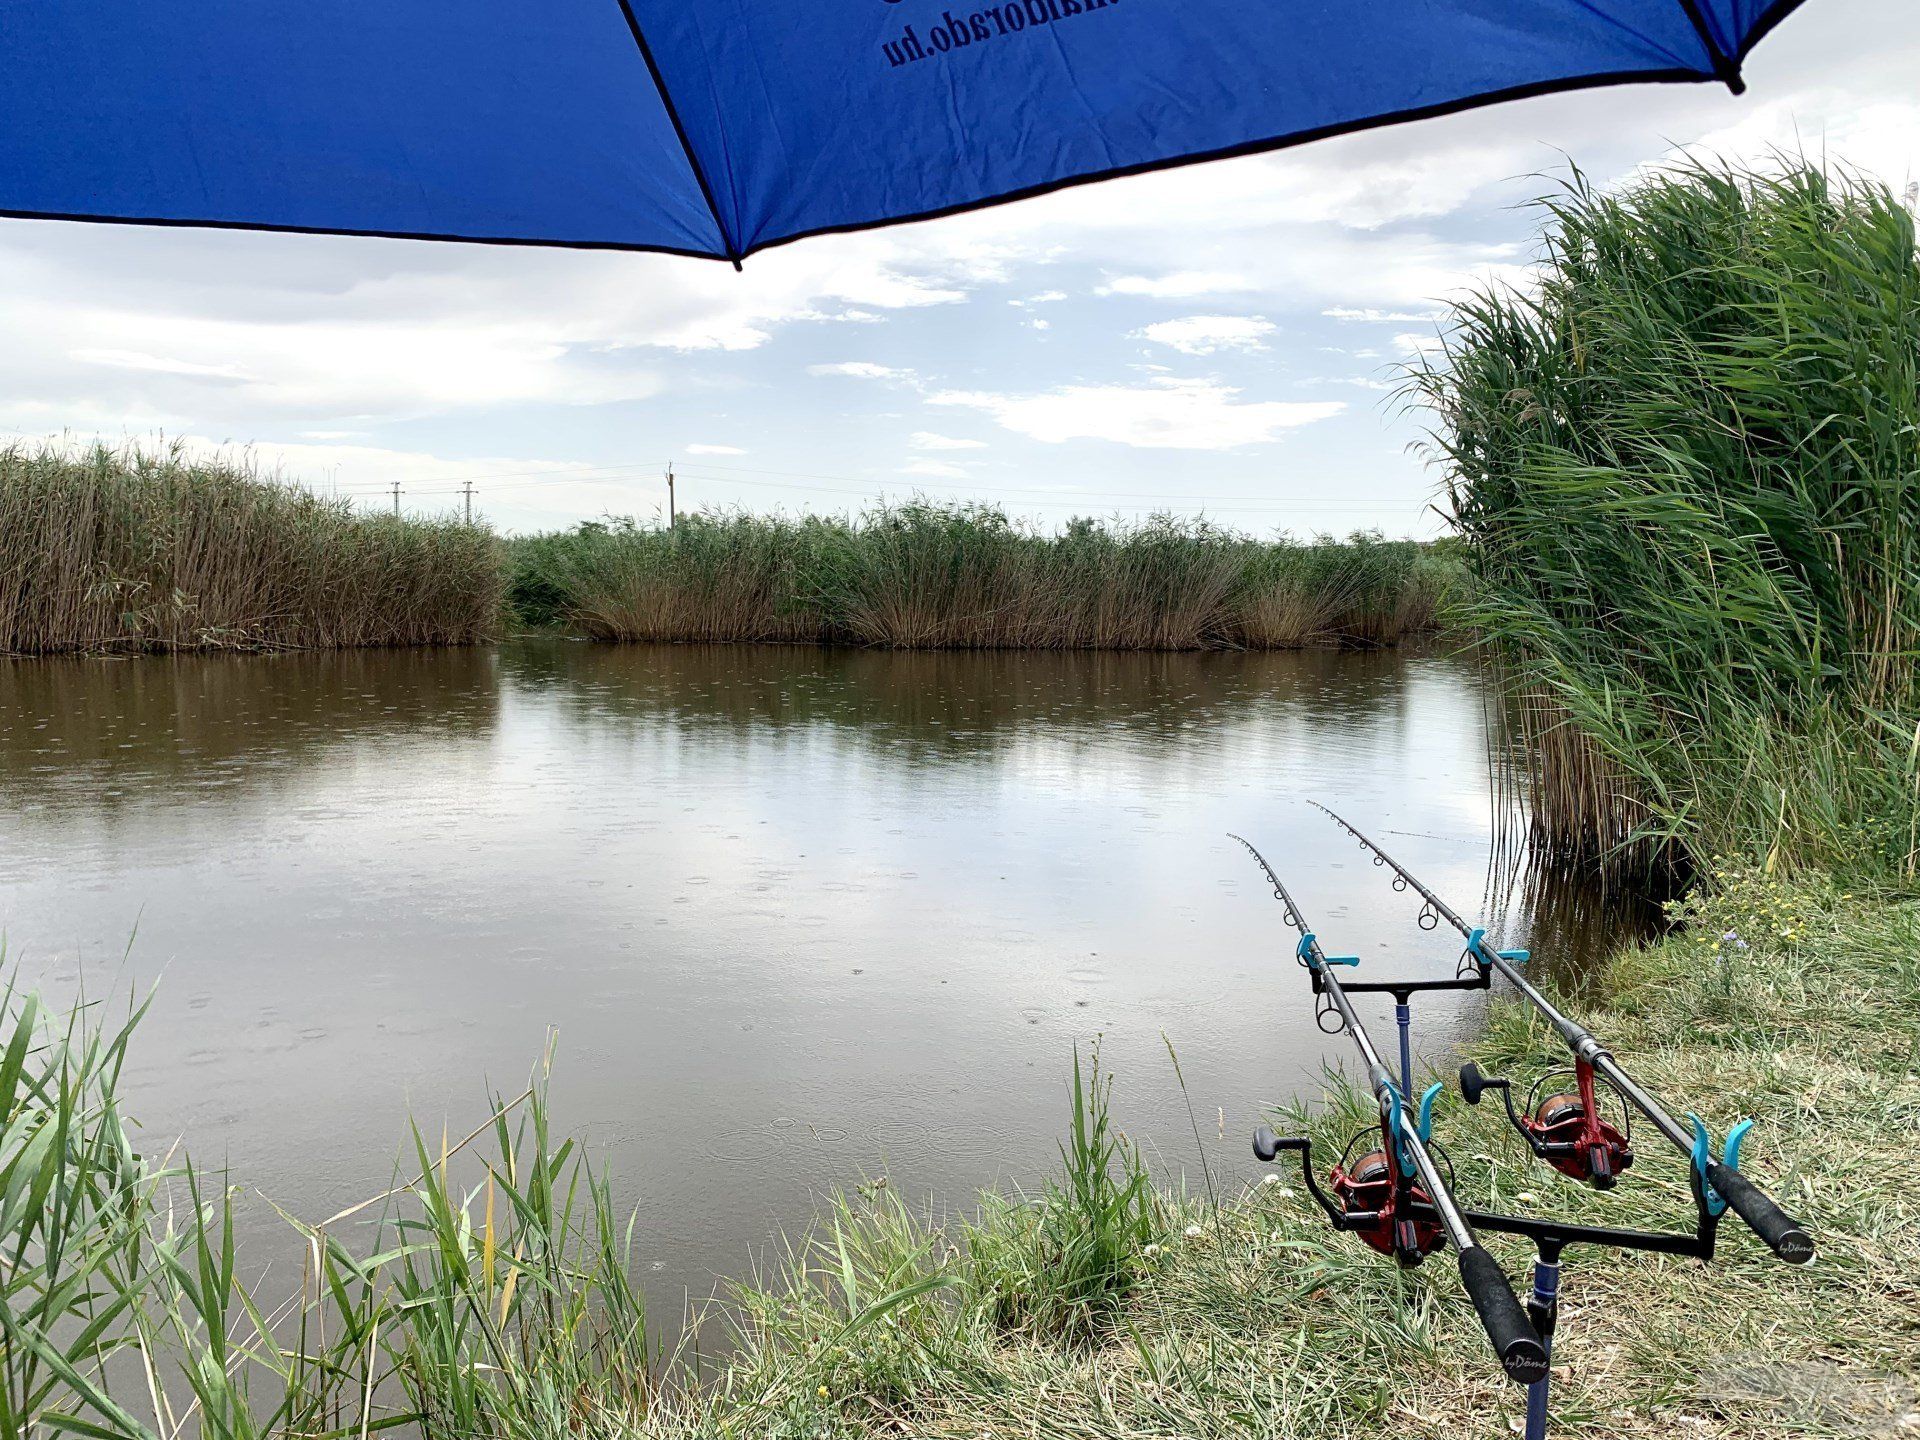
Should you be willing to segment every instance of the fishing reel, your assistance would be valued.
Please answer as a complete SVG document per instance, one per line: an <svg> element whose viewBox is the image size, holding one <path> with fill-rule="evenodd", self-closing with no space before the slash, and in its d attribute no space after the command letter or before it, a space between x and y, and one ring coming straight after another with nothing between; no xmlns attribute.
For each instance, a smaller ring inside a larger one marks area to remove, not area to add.
<svg viewBox="0 0 1920 1440"><path fill-rule="evenodd" d="M1486 1089L1499 1089L1510 1122L1537 1155L1563 1175L1601 1190L1610 1189L1635 1158L1631 1145L1631 1112L1623 1097L1614 1092L1615 1106L1601 1104L1594 1071L1584 1063L1550 1072L1534 1084L1522 1109L1516 1110L1508 1080L1485 1076L1471 1061L1460 1069L1461 1091L1468 1104L1477 1105Z"/></svg>
<svg viewBox="0 0 1920 1440"><path fill-rule="evenodd" d="M1406 1266L1416 1265L1443 1243L1443 1234L1429 1194L1414 1179L1402 1177L1387 1151L1378 1144L1379 1136L1376 1130L1362 1130L1352 1137L1330 1176L1331 1187L1347 1228L1370 1247Z"/></svg>
<svg viewBox="0 0 1920 1440"><path fill-rule="evenodd" d="M1323 1189L1314 1175L1310 1140L1304 1137L1279 1137L1262 1125L1254 1136L1254 1151L1258 1159L1271 1162L1283 1148L1300 1153L1304 1183L1335 1229L1354 1234L1371 1248L1410 1268L1444 1245L1445 1235L1429 1194L1416 1179L1402 1172L1382 1144L1381 1130L1371 1126L1356 1133L1349 1141ZM1449 1188L1452 1182L1451 1164L1437 1145L1429 1147L1437 1162L1446 1167Z"/></svg>

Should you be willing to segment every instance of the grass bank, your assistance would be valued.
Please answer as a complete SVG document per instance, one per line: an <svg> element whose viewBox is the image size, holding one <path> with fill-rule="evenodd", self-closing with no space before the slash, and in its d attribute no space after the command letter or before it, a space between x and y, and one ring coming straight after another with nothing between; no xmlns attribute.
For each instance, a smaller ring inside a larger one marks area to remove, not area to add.
<svg viewBox="0 0 1920 1440"><path fill-rule="evenodd" d="M1032 1436L1498 1437L1512 1433L1522 1400L1499 1376L1448 1264L1402 1273L1354 1241L1330 1235L1291 1173L1211 1207L1195 1195L1160 1198L1160 1229L1121 1299L1080 1338L1007 1308L1026 1281L974 1260L984 1225L989 1254L1035 1222L990 1200L979 1221L930 1224L883 1196L835 1217L774 1290L750 1294L742 1359L661 1429L675 1435ZM1911 1276L1920 1272L1920 1232L1901 1173L1920 1092L1920 908L1846 898L1827 885L1781 886L1752 871L1726 870L1718 898L1693 902L1688 933L1620 958L1583 1009L1647 1081L1719 1121L1759 1115L1754 1166L1821 1234L1822 1260L1805 1273L1780 1264L1730 1216L1716 1264L1572 1252L1558 1342L1557 1434L1596 1437L1892 1435L1917 1422L1920 1340ZM1491 1114L1449 1100L1437 1126L1467 1198L1603 1224L1685 1224L1691 1215L1684 1164L1649 1140L1634 1171L1611 1196L1596 1196L1544 1170ZM1489 1034L1470 1051L1492 1073L1531 1075L1560 1052L1529 1009L1496 1004ZM875 1287L934 1277L949 1281L848 1338L835 1329ZM1372 1107L1342 1089L1318 1115L1297 1118L1324 1157L1364 1123ZM1527 1250L1494 1240L1511 1275L1524 1276Z"/></svg>
<svg viewBox="0 0 1920 1440"><path fill-rule="evenodd" d="M1076 1069L1059 1176L1029 1198L990 1195L966 1218L925 1217L883 1186L847 1196L768 1278L732 1296L736 1358L695 1376L649 1349L617 1188L551 1130L541 1079L522 1097L499 1097L471 1142L413 1136L391 1194L323 1224L302 1223L307 1273L248 1286L232 1253L228 1179L140 1153L118 1080L132 1033L28 1016L12 995L0 1044L0 1406L18 1435L340 1435L411 1422L433 1437L701 1437L1213 1437L1505 1437L1521 1398L1498 1374L1447 1264L1404 1273L1324 1227L1291 1176L1208 1202L1202 1193L1157 1188L1111 1121L1099 1072ZM1821 1261L1805 1272L1780 1265L1730 1217L1717 1265L1580 1252L1571 1258L1559 1340L1558 1433L1571 1437L1894 1435L1914 1423L1920 1233L1907 1184L1920 1084L1920 908L1726 868L1681 935L1619 958L1583 1010L1647 1081L1719 1122L1757 1114L1751 1168L1821 1236ZM1617 1191L1595 1197L1534 1163L1493 1115L1452 1101L1438 1123L1465 1198L1608 1223L1664 1223L1690 1215L1683 1164L1651 1143ZM1497 1072L1527 1076L1559 1052L1529 1011L1499 1003L1473 1056ZM1366 1106L1342 1090L1300 1123L1331 1147L1362 1123ZM1502 1257L1520 1275L1527 1255L1508 1246Z"/></svg>
<svg viewBox="0 0 1920 1440"><path fill-rule="evenodd" d="M258 650L471 643L491 638L498 626L505 580L498 542L487 530L448 521L356 515L348 503L265 481L235 464L192 459L184 453L13 447L0 448L0 652Z"/></svg>
<svg viewBox="0 0 1920 1440"><path fill-rule="evenodd" d="M1854 874L1920 874L1920 265L1913 214L1883 187L1795 164L1758 174L1695 165L1600 191L1578 176L1540 204L1544 235L1538 284L1525 291L1491 291L1459 307L1444 348L1416 374L1412 391L1430 406L1472 577L1467 621L1506 661L1519 744L1532 772L1532 818L1541 839L1563 854L1639 874L1690 854L1732 853Z"/></svg>
<svg viewBox="0 0 1920 1440"><path fill-rule="evenodd" d="M1188 649L1388 644L1432 626L1454 570L1433 548L1358 534L1345 541L1260 542L1203 521L1159 517L1132 527L1079 519L1058 535L1019 525L993 506L915 502L845 518L713 514L685 517L672 532L617 521L513 542L512 605L526 623L562 623L599 640L800 642L905 648Z"/></svg>

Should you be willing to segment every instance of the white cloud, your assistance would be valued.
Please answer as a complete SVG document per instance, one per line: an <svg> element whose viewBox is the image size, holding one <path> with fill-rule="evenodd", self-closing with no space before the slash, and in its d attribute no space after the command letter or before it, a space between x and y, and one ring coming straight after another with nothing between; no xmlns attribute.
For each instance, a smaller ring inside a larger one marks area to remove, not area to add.
<svg viewBox="0 0 1920 1440"><path fill-rule="evenodd" d="M900 467L899 474L935 478L969 479L971 473L964 467L954 463L924 459L915 459Z"/></svg>
<svg viewBox="0 0 1920 1440"><path fill-rule="evenodd" d="M1277 330L1275 325L1261 317L1203 315L1153 323L1138 334L1145 338L1189 355L1204 356L1225 350L1256 351L1266 348L1263 341Z"/></svg>
<svg viewBox="0 0 1920 1440"><path fill-rule="evenodd" d="M1411 358L1435 355L1442 351L1444 343L1442 337L1434 332L1420 333L1403 333L1393 336L1393 343L1399 354Z"/></svg>
<svg viewBox="0 0 1920 1440"><path fill-rule="evenodd" d="M895 379L906 380L912 378L912 372L870 362L849 361L809 365L807 373L814 376L839 376L878 380Z"/></svg>
<svg viewBox="0 0 1920 1440"><path fill-rule="evenodd" d="M1327 318L1349 322L1374 323L1410 323L1435 322L1443 318L1445 311L1438 309L1397 311L1374 308L1359 308L1336 306L1324 309L1321 313Z"/></svg>
<svg viewBox="0 0 1920 1440"><path fill-rule="evenodd" d="M1182 270L1156 276L1124 275L1110 280L1098 288L1096 293L1103 296L1138 296L1160 299L1185 299L1203 295L1246 291L1257 287L1244 276L1225 272Z"/></svg>
<svg viewBox="0 0 1920 1440"><path fill-rule="evenodd" d="M1708 132L1694 142L1632 173L1660 168L1681 154L1763 164L1779 155L1803 153L1877 178L1899 193L1920 174L1920 101L1904 98L1863 102L1841 90L1820 91L1784 96L1755 105L1732 124Z"/></svg>
<svg viewBox="0 0 1920 1440"><path fill-rule="evenodd" d="M233 365L206 364L132 351L112 349L80 349L72 352L72 358L83 364L138 371L147 373L243 381L253 378Z"/></svg>
<svg viewBox="0 0 1920 1440"><path fill-rule="evenodd" d="M1206 380L1184 380L1166 377L1141 385L1074 385L1039 394L1017 395L972 391L943 391L928 397L931 403L972 408L988 413L1008 429L1044 443L1057 444L1079 439L1106 440L1133 447L1217 451L1274 441L1286 430L1332 417L1347 408L1343 402L1242 402L1236 388Z"/></svg>
<svg viewBox="0 0 1920 1440"><path fill-rule="evenodd" d="M943 452L976 450L987 448L986 443L975 439L955 438L933 432L921 431L911 435L909 443L914 449Z"/></svg>
<svg viewBox="0 0 1920 1440"><path fill-rule="evenodd" d="M692 443L685 447L687 454L702 455L740 456L747 454L746 450L732 445Z"/></svg>
<svg viewBox="0 0 1920 1440"><path fill-rule="evenodd" d="M154 430L259 436L291 422L318 429L535 405L611 404L650 398L681 374L659 368L661 351L735 353L763 346L778 329L821 322L871 323L889 313L962 303L988 267L981 241L907 248L888 236L853 236L759 256L743 275L723 266L667 257L301 236L0 222L0 425L29 430L75 427L115 434Z"/></svg>

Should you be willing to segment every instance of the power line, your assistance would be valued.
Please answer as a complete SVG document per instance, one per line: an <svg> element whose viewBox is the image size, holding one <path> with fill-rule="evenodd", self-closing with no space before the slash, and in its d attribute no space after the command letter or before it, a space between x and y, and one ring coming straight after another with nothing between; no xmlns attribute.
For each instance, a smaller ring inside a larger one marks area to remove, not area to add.
<svg viewBox="0 0 1920 1440"><path fill-rule="evenodd" d="M948 491L957 496L995 495L1027 508L1083 509L1090 506L1106 510L1145 512L1204 503L1245 513L1283 513L1300 511L1403 510L1425 507L1426 500L1325 499L1317 496L1278 500L1268 496L1166 492L1095 491L1067 492L974 486L962 481L944 483L924 477L899 477L846 487L782 483L676 468L676 477L717 484L809 494L831 494L857 499L885 498L886 493ZM488 488L496 490L514 490L560 484L604 485L611 482L588 476L565 475L502 483ZM405 492L417 496L468 496L472 481L455 486L418 488ZM390 486L368 491L340 492L352 499L377 498L390 494Z"/></svg>
<svg viewBox="0 0 1920 1440"><path fill-rule="evenodd" d="M558 473L548 470L530 470L511 472L500 472L462 477L476 483L484 481L509 480L521 477L542 477L560 481L611 473L647 469L658 470L666 461L654 461L591 467L583 470ZM367 482L363 481L335 487L337 492L343 494L372 493L386 493L390 482ZM423 490L412 493L445 493L437 490Z"/></svg>
<svg viewBox="0 0 1920 1440"><path fill-rule="evenodd" d="M1236 509L1357 508L1406 508L1412 505L1424 505L1426 501L1297 499L1276 501L1273 497L1117 491L1073 492L1022 490L969 485L964 482L949 482L946 487L968 495L999 495L1020 498L1021 502L1039 507L1060 507L1123 501L1214 502ZM805 492L869 496L887 489L923 490L940 487L940 482L927 482L912 476L872 484L851 490L763 481L750 481L731 476L710 475L697 470L680 469L678 476L718 483ZM1133 506L1137 509L1159 508L1151 505Z"/></svg>
<svg viewBox="0 0 1920 1440"><path fill-rule="evenodd" d="M631 462L556 472L549 470L498 472L405 491L417 497L459 496L469 517L477 481L492 478L490 489L511 491L550 485L620 486L645 477L635 472L672 468L677 478L717 485L815 495L833 495L874 504L905 495L960 499L986 497L1002 499L1013 508L1086 514L1148 514L1198 510L1241 516L1304 517L1329 514L1377 513L1383 517L1425 512L1426 499L1403 500L1299 498L1211 493L1116 491L1072 491L984 485L967 480L907 475L871 478L720 464L702 461L689 468L676 462ZM397 514L399 482L372 487L338 487L335 492L351 500L393 496ZM782 481L749 477L782 476Z"/></svg>
<svg viewBox="0 0 1920 1440"><path fill-rule="evenodd" d="M1028 500L1063 504L1114 501L1208 502L1241 506L1264 501L1267 497L1195 492L1082 491L1068 492L1035 488L983 485L964 480L909 475L867 479L854 476L719 465L701 460L690 468L678 462L644 462L564 472L526 471L474 476L444 485L417 488L408 492L417 495L464 494L465 486L489 479L502 482L490 488L513 489L555 484L609 484L640 470L659 470L673 463L677 474L711 482L772 489L865 496L881 489L908 487L923 491L948 490L969 495L999 495ZM1276 503L1288 505L1327 505L1334 508L1395 507L1411 502L1359 500L1331 501L1304 498ZM337 487L337 492L348 496L389 493L390 485L384 483ZM825 483L801 485L743 478L749 475L787 477Z"/></svg>
<svg viewBox="0 0 1920 1440"><path fill-rule="evenodd" d="M683 465L680 474L696 474L707 471L722 472L701 478L728 480L731 472L756 475L775 475L801 479L846 482L859 486L894 483L892 479L863 482L854 477L726 465L702 460L694 462L690 470ZM905 476L906 480L922 488L950 488L973 494L999 494L1013 496L1053 496L1062 492L1022 487L981 485L958 479L942 480L936 477ZM1181 501L1210 500L1226 502L1237 501L1248 497L1220 494L1205 495L1181 492L1084 491L1078 493L1090 498L1161 499ZM1400 502L1329 502L1338 504L1361 503L1396 504ZM769 484L734 479L733 484ZM818 487L789 486L783 488L806 489Z"/></svg>

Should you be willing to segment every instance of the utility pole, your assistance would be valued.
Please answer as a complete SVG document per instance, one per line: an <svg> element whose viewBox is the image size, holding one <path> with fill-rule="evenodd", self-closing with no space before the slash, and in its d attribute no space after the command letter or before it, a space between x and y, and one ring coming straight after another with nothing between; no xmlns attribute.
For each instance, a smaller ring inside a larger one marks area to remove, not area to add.
<svg viewBox="0 0 1920 1440"><path fill-rule="evenodd" d="M463 488L465 512L465 524L471 526L472 518L473 481L469 480L463 483Z"/></svg>
<svg viewBox="0 0 1920 1440"><path fill-rule="evenodd" d="M397 480L392 483L392 491L393 513L396 519L400 517L400 503L401 489L400 484Z"/></svg>
<svg viewBox="0 0 1920 1440"><path fill-rule="evenodd" d="M676 515L675 480L672 463L670 461L666 470L666 480L669 496L669 527L670 531L676 528Z"/></svg>

